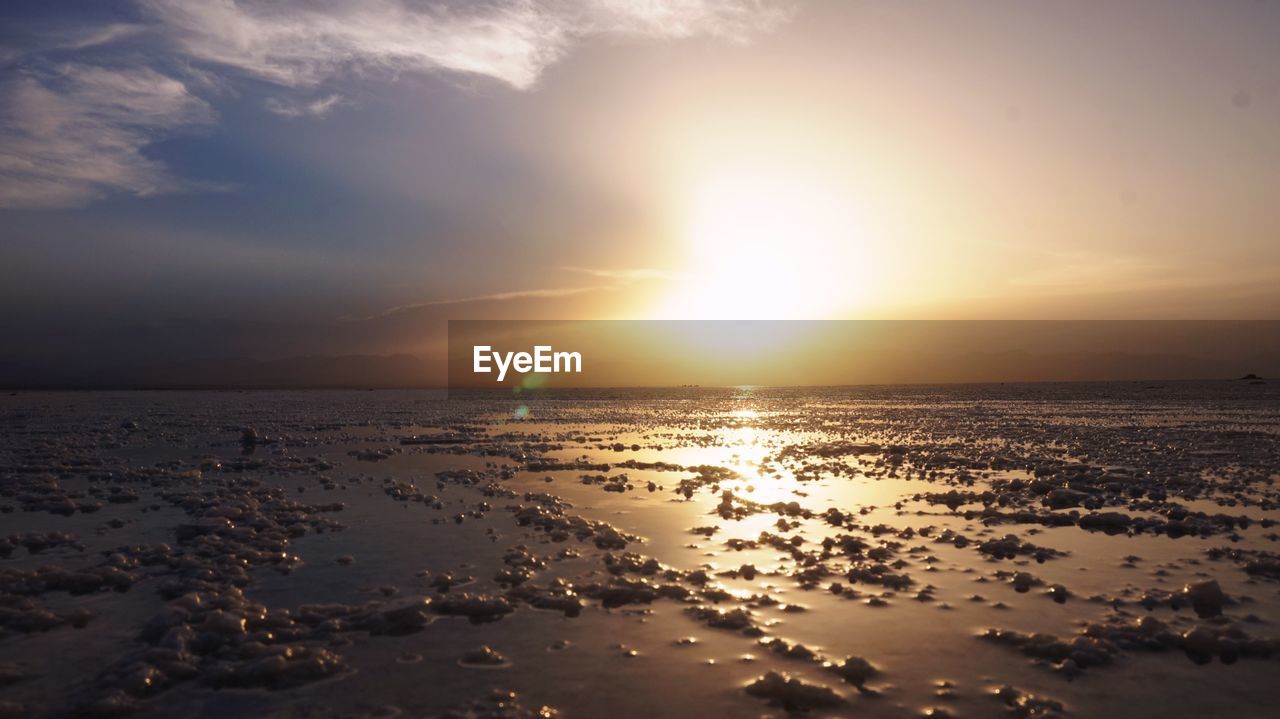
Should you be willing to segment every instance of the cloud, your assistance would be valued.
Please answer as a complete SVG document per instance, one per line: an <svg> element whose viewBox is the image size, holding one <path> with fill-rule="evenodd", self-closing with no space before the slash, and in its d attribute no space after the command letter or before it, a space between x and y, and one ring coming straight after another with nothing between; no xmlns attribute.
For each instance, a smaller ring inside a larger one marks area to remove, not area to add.
<svg viewBox="0 0 1280 719"><path fill-rule="evenodd" d="M339 318L344 321L355 319L366 321L388 317L426 308L483 303L520 301L534 299L561 298L612 289L614 287L599 287L551 288L512 291L466 297L427 301L392 307L372 315L356 318L349 317Z"/></svg>
<svg viewBox="0 0 1280 719"><path fill-rule="evenodd" d="M567 266L562 268L567 271L585 274L595 277L629 282L649 280L672 280L682 278L681 273L657 269L643 268L632 268L610 269Z"/></svg>
<svg viewBox="0 0 1280 719"><path fill-rule="evenodd" d="M144 24L116 22L87 24L65 23L41 24L28 29L26 42L10 41L0 45L0 62L10 62L51 52L73 52L89 50L142 35L147 29Z"/></svg>
<svg viewBox="0 0 1280 719"><path fill-rule="evenodd" d="M189 184L172 176L163 164L143 155L143 148L170 130L182 126L212 122L215 114L207 103L189 92L185 83L146 67L114 69L81 64L65 64L49 72L19 74L0 89L0 207L51 207L80 205L114 191L144 196L175 190Z"/></svg>
<svg viewBox="0 0 1280 719"><path fill-rule="evenodd" d="M389 308L372 315L357 319L368 320L382 318L431 307L442 307L471 304L560 298L621 289L639 282L654 280L669 280L681 277L678 273L646 268L602 269L566 266L561 269L611 281L607 284L577 287L543 288L502 292L483 295L418 302Z"/></svg>
<svg viewBox="0 0 1280 719"><path fill-rule="evenodd" d="M285 0L141 0L144 7L178 48L193 59L230 67L283 86L296 87L314 86L344 70L407 72L447 71L491 77L523 90L531 87L545 68L565 55L577 40L595 34L615 34L657 38L716 37L739 41L788 19L790 10L767 0L498 0L483 2L410 3L403 0L364 0L360 2L292 2Z"/></svg>
<svg viewBox="0 0 1280 719"><path fill-rule="evenodd" d="M129 23L112 23L104 25L86 28L76 28L65 33L61 37L54 40L53 47L63 50L81 50L108 44L139 34L145 29L143 25Z"/></svg>
<svg viewBox="0 0 1280 719"><path fill-rule="evenodd" d="M493 78L520 90L532 87L542 71L587 36L605 34L663 39L705 36L740 42L789 18L789 0L353 0L138 0L142 22L110 24L95 28L77 26L40 35L35 45L0 57L0 63L21 59L24 69L0 86L0 207L64 207L81 205L114 192L144 196L203 186L174 177L164 164L143 154L145 147L178 128L213 122L213 109L192 90L225 93L224 77L243 74L277 85L279 94L262 101L266 111L289 117L322 117L346 100L319 87L343 73L458 73ZM50 58L71 51L99 59L127 57L132 65L94 64L79 55L76 63L56 65ZM126 42L135 44L124 56L110 54Z"/></svg>
<svg viewBox="0 0 1280 719"><path fill-rule="evenodd" d="M322 117L338 106L344 103L344 98L337 94L332 94L313 100L301 102L290 101L272 97L265 100L263 105L268 111L281 116L294 118L307 116Z"/></svg>

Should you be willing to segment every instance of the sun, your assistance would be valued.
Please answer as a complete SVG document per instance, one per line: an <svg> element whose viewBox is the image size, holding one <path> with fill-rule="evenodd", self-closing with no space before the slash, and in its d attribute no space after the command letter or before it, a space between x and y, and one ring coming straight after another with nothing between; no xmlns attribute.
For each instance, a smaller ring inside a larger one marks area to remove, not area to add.
<svg viewBox="0 0 1280 719"><path fill-rule="evenodd" d="M687 254L684 278L668 299L663 316L670 318L707 319L828 319L849 306L862 295L860 278L866 274L865 234L861 229L855 203L833 182L817 175L761 169L749 171L725 171L700 179L689 194L682 232Z"/></svg>

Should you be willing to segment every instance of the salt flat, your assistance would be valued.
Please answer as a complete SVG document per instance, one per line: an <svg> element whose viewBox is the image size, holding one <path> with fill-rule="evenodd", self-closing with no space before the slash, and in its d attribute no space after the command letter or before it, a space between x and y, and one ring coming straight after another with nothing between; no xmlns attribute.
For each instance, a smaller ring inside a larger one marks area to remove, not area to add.
<svg viewBox="0 0 1280 719"><path fill-rule="evenodd" d="M585 390L548 399L445 400L437 393L405 391L14 393L0 398L0 717L47 716L783 716L1266 716L1280 695L1273 680L1280 651L1280 533L1280 393L1274 383L1202 382L783 389Z"/></svg>

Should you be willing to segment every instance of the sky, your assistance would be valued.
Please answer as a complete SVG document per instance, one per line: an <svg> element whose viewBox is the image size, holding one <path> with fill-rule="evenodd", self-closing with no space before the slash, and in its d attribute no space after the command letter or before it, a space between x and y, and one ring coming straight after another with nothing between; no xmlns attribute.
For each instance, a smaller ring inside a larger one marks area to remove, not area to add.
<svg viewBox="0 0 1280 719"><path fill-rule="evenodd" d="M6 337L0 362L77 369L226 357L266 359L311 354L425 354L439 348L447 319L1114 319L1280 319L1280 4L1263 0L998 1L648 0L319 1L125 0L110 3L9 0L0 11L0 329Z"/></svg>

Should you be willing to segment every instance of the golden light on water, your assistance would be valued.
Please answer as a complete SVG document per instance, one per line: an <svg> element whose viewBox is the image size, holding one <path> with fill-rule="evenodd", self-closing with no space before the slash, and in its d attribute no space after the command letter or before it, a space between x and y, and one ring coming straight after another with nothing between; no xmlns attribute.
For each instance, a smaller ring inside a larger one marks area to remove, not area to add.
<svg viewBox="0 0 1280 719"><path fill-rule="evenodd" d="M764 419L764 414L757 409L745 408L727 413L726 417L744 423L739 426L729 427L719 430L715 438L719 448L718 463L737 471L741 478L723 482L721 488L752 501L767 504L792 500L798 485L790 471L777 475L762 472L761 467L776 448L777 435L757 425ZM757 522L747 521L746 526L752 531L757 531L764 526Z"/></svg>

